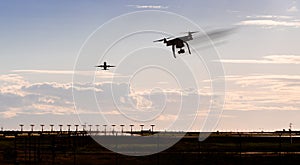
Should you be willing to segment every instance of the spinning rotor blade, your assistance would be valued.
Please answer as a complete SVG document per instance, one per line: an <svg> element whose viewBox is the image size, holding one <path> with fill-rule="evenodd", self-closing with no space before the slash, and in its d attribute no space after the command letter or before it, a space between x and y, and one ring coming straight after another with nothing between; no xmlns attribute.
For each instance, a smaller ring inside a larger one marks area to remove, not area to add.
<svg viewBox="0 0 300 165"><path fill-rule="evenodd" d="M220 40L233 33L236 29L234 28L231 28L227 29L220 29L207 32L205 33L207 34L202 34L197 36L193 36L194 40L194 42L203 43L208 42L208 43L212 41L214 42L218 42Z"/></svg>
<svg viewBox="0 0 300 165"><path fill-rule="evenodd" d="M165 40L165 39L169 39L173 37L168 37L166 38L165 38L153 41L154 42L161 42Z"/></svg>
<svg viewBox="0 0 300 165"><path fill-rule="evenodd" d="M154 42L161 42L165 39L161 39L153 41Z"/></svg>
<svg viewBox="0 0 300 165"><path fill-rule="evenodd" d="M200 32L198 31L190 31L186 32L181 32L181 34L192 34Z"/></svg>

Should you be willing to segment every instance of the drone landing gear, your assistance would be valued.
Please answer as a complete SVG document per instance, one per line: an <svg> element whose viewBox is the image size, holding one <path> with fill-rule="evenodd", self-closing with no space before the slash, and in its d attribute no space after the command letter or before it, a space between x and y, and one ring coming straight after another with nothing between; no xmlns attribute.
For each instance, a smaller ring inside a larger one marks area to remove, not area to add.
<svg viewBox="0 0 300 165"><path fill-rule="evenodd" d="M182 47L178 47L181 48L176 52L179 54L184 54L185 53L185 49L182 48ZM172 45L172 50L174 58L176 58L175 51L175 45ZM191 54L190 50L189 45L185 42L187 46L189 54Z"/></svg>

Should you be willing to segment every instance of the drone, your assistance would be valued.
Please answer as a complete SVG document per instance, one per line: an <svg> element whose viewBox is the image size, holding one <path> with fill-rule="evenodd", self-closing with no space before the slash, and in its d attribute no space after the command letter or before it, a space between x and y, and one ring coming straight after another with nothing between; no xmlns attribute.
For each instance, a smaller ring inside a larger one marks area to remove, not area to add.
<svg viewBox="0 0 300 165"><path fill-rule="evenodd" d="M192 34L196 33L199 31L194 31L192 32L188 32L187 31L188 35L171 39L170 38L173 38L171 37L165 38L153 41L154 42L162 42L168 46L172 46L172 50L174 58L176 58L175 48L180 50L176 53L181 54L185 53L185 48L184 50L185 45L187 46L189 54L191 54L190 48L188 43L186 42L192 40L193 40L193 38ZM170 40L168 40L169 38Z"/></svg>

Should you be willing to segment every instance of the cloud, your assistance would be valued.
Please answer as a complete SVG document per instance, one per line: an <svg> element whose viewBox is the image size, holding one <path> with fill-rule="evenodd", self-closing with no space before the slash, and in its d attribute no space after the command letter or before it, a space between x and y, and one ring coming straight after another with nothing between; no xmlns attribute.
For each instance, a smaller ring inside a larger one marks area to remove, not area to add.
<svg viewBox="0 0 300 165"><path fill-rule="evenodd" d="M297 1L295 0L293 0L291 5L287 10L287 12L298 12L297 3Z"/></svg>
<svg viewBox="0 0 300 165"><path fill-rule="evenodd" d="M282 21L270 20L267 19L263 20L250 20L242 21L236 25L252 26L260 26L271 27L280 26L293 27L297 27L297 29L300 25L300 22L298 21Z"/></svg>
<svg viewBox="0 0 300 165"><path fill-rule="evenodd" d="M161 82L157 82L157 84L169 84L169 82L163 81L159 81Z"/></svg>
<svg viewBox="0 0 300 165"><path fill-rule="evenodd" d="M25 73L28 74L45 74L62 75L74 75L72 74L79 76L90 76L94 77L95 76L98 78L124 78L128 76L123 76L117 73L109 72L101 70L87 71L68 70L12 70L11 72L19 74Z"/></svg>
<svg viewBox="0 0 300 165"><path fill-rule="evenodd" d="M19 73L24 73L39 74L74 74L74 71L72 70L13 70L10 72Z"/></svg>
<svg viewBox="0 0 300 165"><path fill-rule="evenodd" d="M162 115L160 116L159 116L157 120L160 121L172 121L172 122L176 121L177 117L177 115Z"/></svg>
<svg viewBox="0 0 300 165"><path fill-rule="evenodd" d="M265 28L280 27L291 27L298 28L300 25L300 21L295 19L291 16L279 15L255 15L251 16L246 16L246 20L241 21L235 25L246 26L260 26Z"/></svg>
<svg viewBox="0 0 300 165"><path fill-rule="evenodd" d="M230 88L226 91L226 96L224 109L227 110L248 110L246 111L255 110L300 110L300 96L298 91L300 91L300 76L296 75L237 75L233 76L226 76L227 84L230 84Z"/></svg>
<svg viewBox="0 0 300 165"><path fill-rule="evenodd" d="M262 57L262 59L227 59L223 59L219 60L220 62L225 63L242 64L300 64L300 56L298 55L270 55Z"/></svg>
<svg viewBox="0 0 300 165"><path fill-rule="evenodd" d="M15 74L10 74L6 75L1 75L0 78L0 113L3 117L8 118L14 117L19 114L67 114L74 113L74 109L72 101L71 90L71 83L67 84L51 83L47 82L43 83L30 83L24 80L22 76Z"/></svg>
<svg viewBox="0 0 300 165"><path fill-rule="evenodd" d="M192 110L194 110L197 102L197 98L201 96L203 100L211 98L205 94L205 96L195 90L189 89L184 90L176 89L170 89L154 91L152 89L141 91L135 91L130 88L129 84L125 83L114 83L110 82L96 83L64 83L50 82L30 83L24 80L23 77L16 74L0 75L0 82L2 80L0 94L0 104L2 117L14 117L18 115L25 114L39 115L54 114L60 115L67 114L73 114L77 113L82 114L108 114L111 116L121 115L117 111L121 109L123 113L131 115L137 118L141 117L155 116L155 114L166 113L161 115L176 114L181 107L180 105L183 101L187 113ZM73 94L75 98L76 112L74 109ZM96 103L100 106L100 110L96 104Z"/></svg>
<svg viewBox="0 0 300 165"><path fill-rule="evenodd" d="M24 119L25 122L42 117L53 115L60 117L73 115L79 116L81 121L90 123L117 124L141 124L141 122L146 125L156 124L158 128L168 128L173 125L177 129L185 129L188 123L187 120L192 122L198 117L197 121L204 121L205 117L197 115L197 112L206 110L210 108L211 98L211 94L204 94L195 89L172 89L158 88L162 90L144 89L132 89L130 85L126 83L103 82L93 83L89 82L85 83L69 83L47 82L32 83L25 81L23 77L16 74L0 75L0 89L6 88L11 90L0 90L0 117L4 121L8 120L13 121L26 116L31 117ZM159 88L160 83L156 84ZM73 95L75 99L73 103Z"/></svg>
<svg viewBox="0 0 300 165"><path fill-rule="evenodd" d="M290 16L278 15L256 15L252 16L246 16L246 18L253 19L253 18L260 19L291 19L294 17Z"/></svg>
<svg viewBox="0 0 300 165"><path fill-rule="evenodd" d="M5 75L0 75L0 94L15 95L20 96L24 96L26 93L20 89L24 86L29 85L29 82L25 81L23 77L19 75L15 74L9 74Z"/></svg>
<svg viewBox="0 0 300 165"><path fill-rule="evenodd" d="M0 116L3 118L10 118L10 120L21 115L42 115L46 116L55 114L61 116L76 114L80 117L81 121L87 121L90 123L96 123L100 120L99 116L104 116L107 118L102 123L127 124L125 125L140 123L140 119L147 121L143 124L155 124L161 128L167 128L176 121L175 126L184 125L188 119L190 122L196 118L198 122L203 120L207 116L210 106L212 94L202 93L194 89L164 89L153 92L151 89L135 91L130 89L130 85L125 83L113 83L109 82L99 83L75 83L73 88L72 83L43 82L37 83L30 83L24 80L21 76L14 74L0 76L0 88L11 88L10 92L0 91ZM300 75L232 75L226 76L227 88L224 109L228 111L243 111L278 110L282 111L289 110L296 111L300 110ZM280 61L281 57L272 56L266 59L270 59ZM76 111L74 106L72 94L75 94L76 107ZM199 108L197 105L200 99ZM97 108L96 101L99 106ZM285 61L288 58L284 57ZM288 59L294 59L294 57ZM138 119L133 121L132 119Z"/></svg>
<svg viewBox="0 0 300 165"><path fill-rule="evenodd" d="M0 112L0 115L4 118L10 118L15 117L20 110L19 108L8 108L7 111L4 111Z"/></svg>
<svg viewBox="0 0 300 165"><path fill-rule="evenodd" d="M287 12L298 12L298 10L297 6L293 6L289 8L288 7Z"/></svg>
<svg viewBox="0 0 300 165"><path fill-rule="evenodd" d="M242 11L236 10L232 10L228 9L230 10L226 10L226 12L231 13L240 13Z"/></svg>
<svg viewBox="0 0 300 165"><path fill-rule="evenodd" d="M168 7L169 6L155 5L126 5L129 7L133 7L137 9L167 9Z"/></svg>

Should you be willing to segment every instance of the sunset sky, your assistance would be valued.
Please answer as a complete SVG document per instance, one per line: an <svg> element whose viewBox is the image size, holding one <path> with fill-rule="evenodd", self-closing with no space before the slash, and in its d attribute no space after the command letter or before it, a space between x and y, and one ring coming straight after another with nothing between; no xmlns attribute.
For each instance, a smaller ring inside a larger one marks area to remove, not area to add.
<svg viewBox="0 0 300 165"><path fill-rule="evenodd" d="M211 97L216 96L221 98L222 94L214 93L211 84L215 66L223 66L224 75L216 74L225 80L223 109L217 109L222 113L217 126L213 129L226 131L277 130L288 129L289 123L293 123L293 129L300 129L300 1L294 0L242 0L238 1L222 0L190 1L131 0L127 1L33 1L6 0L0 2L0 66L0 126L6 129L19 129L19 124L26 124L25 129L29 129L30 124L56 124L81 124L124 124L128 125L134 123L137 130L139 124L144 124L148 130L151 124L155 124L158 130L181 130L187 127L191 130L200 130L210 108ZM165 37L166 34L183 35L182 31L199 30L203 33L219 29L235 28L234 32L208 44L198 43L200 56L193 50L191 55L181 55L174 59L170 47L166 47L161 43L155 43L151 41ZM93 67L104 61L118 66L108 71L97 70ZM119 41L108 50L109 46L125 35L129 36ZM184 124L194 119L195 123L190 127ZM129 35L135 29L142 31L136 34ZM102 55L108 49L107 57ZM106 120L101 119L104 115ZM213 69L209 68L210 63Z"/></svg>

